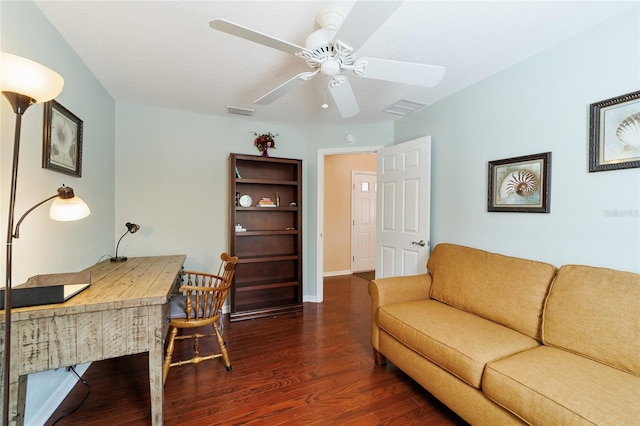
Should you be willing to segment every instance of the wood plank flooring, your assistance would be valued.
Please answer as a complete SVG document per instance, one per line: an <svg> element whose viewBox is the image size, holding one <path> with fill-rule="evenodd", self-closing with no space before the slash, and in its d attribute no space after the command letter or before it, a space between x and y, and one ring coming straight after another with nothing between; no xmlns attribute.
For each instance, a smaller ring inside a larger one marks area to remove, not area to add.
<svg viewBox="0 0 640 426"><path fill-rule="evenodd" d="M327 278L324 282L324 304L306 303L302 314L289 315L224 324L224 332L232 362L232 371L228 372L220 359L171 368L166 382L164 411L165 425L321 425L467 425L463 421L389 362L385 368L375 366L369 341L370 305L366 280L351 275ZM136 355L93 363L84 376L90 387L89 395L76 412L55 422L64 414L74 409L87 393L87 387L78 383L46 425L150 425L150 408L148 378L148 359L146 355ZM191 351L190 342L176 342L174 359ZM212 338L201 340L202 352L216 344Z"/></svg>

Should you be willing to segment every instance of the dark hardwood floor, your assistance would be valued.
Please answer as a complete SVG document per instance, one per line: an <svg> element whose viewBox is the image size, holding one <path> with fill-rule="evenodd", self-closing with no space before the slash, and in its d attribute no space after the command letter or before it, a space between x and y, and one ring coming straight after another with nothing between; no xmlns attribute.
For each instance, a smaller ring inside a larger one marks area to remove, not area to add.
<svg viewBox="0 0 640 426"><path fill-rule="evenodd" d="M220 359L171 368L165 387L164 417L166 425L311 425L466 425L463 421L389 362L385 368L374 365L369 339L370 315L370 301L367 291L367 281L354 276L326 278L324 282L324 304L306 303L304 313L224 324L226 339L232 362L232 371L228 372ZM59 420L57 425L150 425L150 407L148 383L148 359L146 355L134 355L93 363L84 376L90 387L89 395L76 412ZM87 387L79 382L47 423L51 425L59 418L76 407L87 393ZM177 342L174 358L191 350L188 342Z"/></svg>

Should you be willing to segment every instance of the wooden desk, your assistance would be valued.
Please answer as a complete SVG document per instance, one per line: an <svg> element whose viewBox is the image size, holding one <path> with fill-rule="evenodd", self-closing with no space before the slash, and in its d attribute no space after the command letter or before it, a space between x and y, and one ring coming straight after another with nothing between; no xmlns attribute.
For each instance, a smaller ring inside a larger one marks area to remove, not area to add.
<svg viewBox="0 0 640 426"><path fill-rule="evenodd" d="M108 260L87 268L91 273L91 286L65 303L14 309L12 313L12 324L9 420L11 424L21 425L24 420L27 375L36 372L143 352L149 352L149 369L152 425L163 424L163 397L162 368L164 345L168 320L169 297L179 276L185 259L184 255L131 258L124 262L112 262ZM4 314L0 320L0 335L4 337ZM3 363L4 342L1 344L0 359Z"/></svg>

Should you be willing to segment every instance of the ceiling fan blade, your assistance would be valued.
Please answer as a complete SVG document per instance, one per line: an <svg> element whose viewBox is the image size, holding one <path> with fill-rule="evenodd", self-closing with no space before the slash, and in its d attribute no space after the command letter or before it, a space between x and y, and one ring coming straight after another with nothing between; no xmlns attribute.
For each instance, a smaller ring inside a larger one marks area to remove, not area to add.
<svg viewBox="0 0 640 426"><path fill-rule="evenodd" d="M336 105L342 117L347 118L351 117L359 113L359 107L356 99L348 79L343 76L334 76L329 83L329 90Z"/></svg>
<svg viewBox="0 0 640 426"><path fill-rule="evenodd" d="M264 105L269 104L283 96L296 88L306 82L312 79L319 71L313 72L305 72L297 75L280 85L254 102L255 104Z"/></svg>
<svg viewBox="0 0 640 426"><path fill-rule="evenodd" d="M357 75L365 78L396 82L427 87L432 87L438 84L444 76L445 68L440 66L420 64L373 58L360 58L355 63L353 67L353 72Z"/></svg>
<svg viewBox="0 0 640 426"><path fill-rule="evenodd" d="M213 19L209 24L211 28L272 48L294 55L297 53L306 49L300 46L276 38L223 19Z"/></svg>
<svg viewBox="0 0 640 426"><path fill-rule="evenodd" d="M369 1L364 0L356 2L334 37L334 41L339 40L353 49L353 51L357 51L400 5L403 1Z"/></svg>

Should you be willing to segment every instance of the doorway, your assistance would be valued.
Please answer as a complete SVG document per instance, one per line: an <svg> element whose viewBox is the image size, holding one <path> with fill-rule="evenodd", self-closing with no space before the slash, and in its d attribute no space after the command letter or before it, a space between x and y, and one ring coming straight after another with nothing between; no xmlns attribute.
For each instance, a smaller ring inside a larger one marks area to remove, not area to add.
<svg viewBox="0 0 640 426"><path fill-rule="evenodd" d="M325 185L325 161L327 156L338 156L354 154L374 154L383 146L371 146L367 147L359 147L318 149L317 166L317 210L316 214L317 222L316 249L316 302L320 303L323 299L324 259L325 239L325 198L326 194ZM352 273L350 263L345 269L345 273ZM347 203L347 210L350 210L350 200ZM350 235L347 245L350 246ZM347 262L351 261L347 256ZM350 180L350 176L347 180Z"/></svg>

